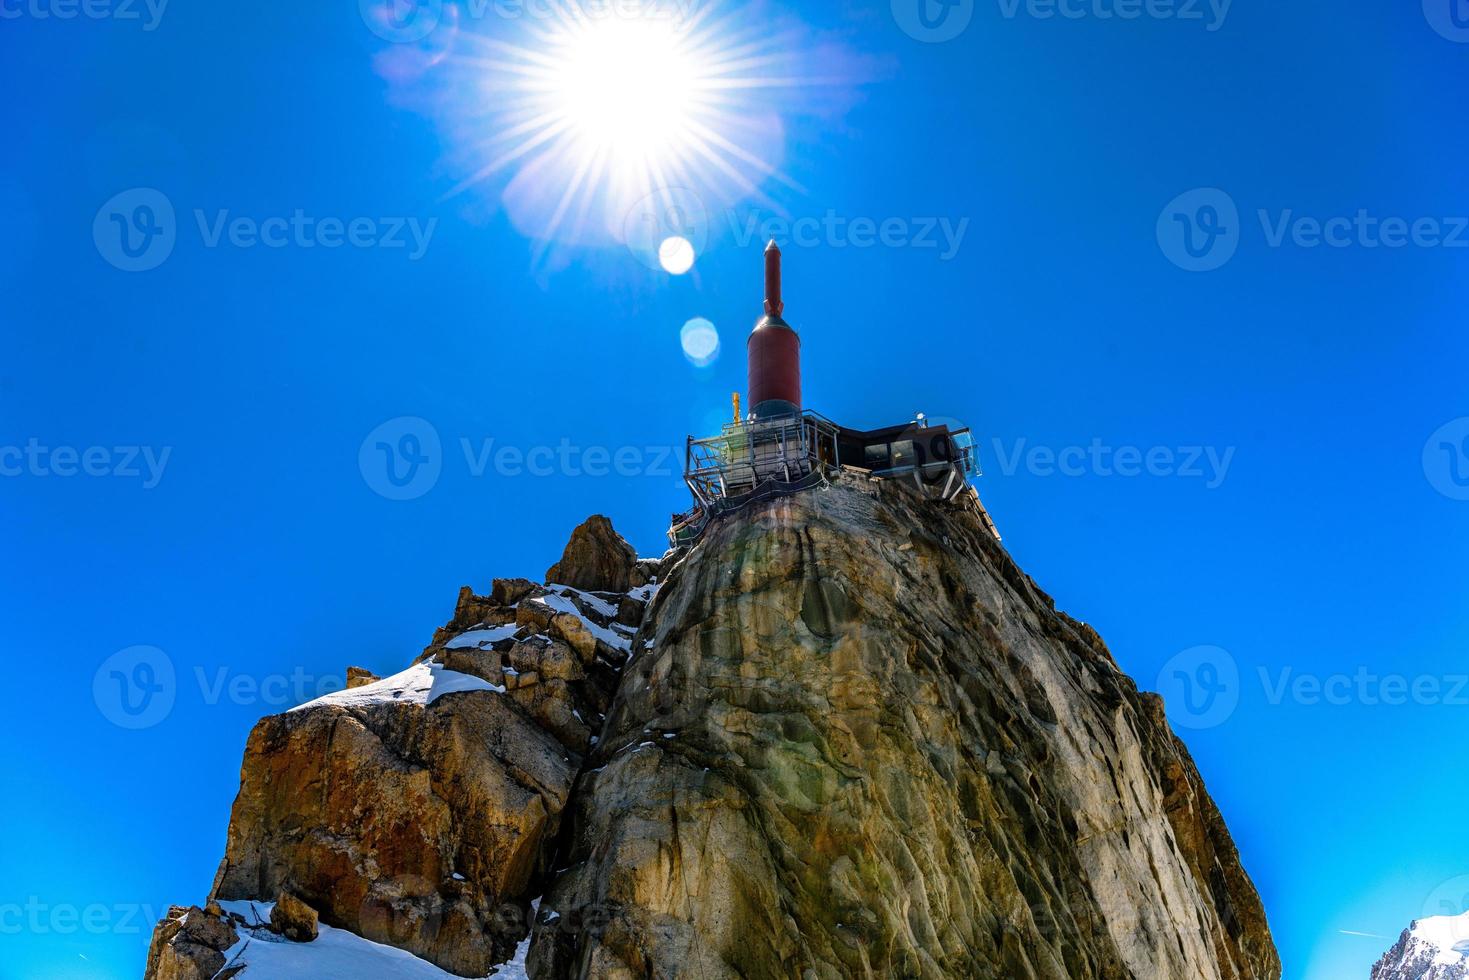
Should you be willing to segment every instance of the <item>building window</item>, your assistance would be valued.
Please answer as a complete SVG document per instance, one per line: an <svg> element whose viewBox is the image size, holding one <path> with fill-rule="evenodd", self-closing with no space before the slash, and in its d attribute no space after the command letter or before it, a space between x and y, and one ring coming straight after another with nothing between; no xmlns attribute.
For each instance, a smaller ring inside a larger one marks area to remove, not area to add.
<svg viewBox="0 0 1469 980"><path fill-rule="evenodd" d="M897 468L912 466L918 462L913 440L896 441L891 445L892 467Z"/></svg>

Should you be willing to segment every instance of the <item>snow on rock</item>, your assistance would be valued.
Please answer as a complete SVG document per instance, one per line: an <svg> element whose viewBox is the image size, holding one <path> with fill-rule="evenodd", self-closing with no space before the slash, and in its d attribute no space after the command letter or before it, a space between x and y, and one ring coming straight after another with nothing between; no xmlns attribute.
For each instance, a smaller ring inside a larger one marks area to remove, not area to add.
<svg viewBox="0 0 1469 980"><path fill-rule="evenodd" d="M554 593L526 600L527 602L544 606L556 613L567 613L579 619L593 636L615 649L625 652L630 652L631 644L631 632L620 632L617 623L610 627L600 625L592 620L569 598L563 595ZM603 601L593 597L589 597L597 602Z"/></svg>
<svg viewBox="0 0 1469 980"><path fill-rule="evenodd" d="M574 597L599 615L608 618L616 617L617 607L610 602L594 594L565 585L555 584L550 584L545 587L551 592L566 598Z"/></svg>
<svg viewBox="0 0 1469 980"><path fill-rule="evenodd" d="M344 707L365 707L386 702L403 702L427 705L447 694L470 691L489 691L504 694L506 689L470 675L448 670L436 663L418 663L400 673L368 685L332 693L292 709L293 712L323 705L336 705Z"/></svg>
<svg viewBox="0 0 1469 980"><path fill-rule="evenodd" d="M1443 916L1424 919L1416 921L1409 931L1412 936L1437 948L1436 963L1443 965L1464 963L1469 957L1469 913L1457 916Z"/></svg>
<svg viewBox="0 0 1469 980"><path fill-rule="evenodd" d="M1469 980L1469 912L1461 915L1429 917L1415 921L1396 943L1373 968L1370 980Z"/></svg>
<svg viewBox="0 0 1469 980"><path fill-rule="evenodd" d="M532 939L532 935L527 935L525 939L519 943L512 959L496 968L492 975L495 980L529 980L526 967L526 962ZM539 912L540 900L536 899L531 902L531 915L533 920Z"/></svg>
<svg viewBox="0 0 1469 980"><path fill-rule="evenodd" d="M627 593L630 598L646 603L651 602L657 592L659 587L658 583L654 582L644 586L638 587L631 590Z"/></svg>
<svg viewBox="0 0 1469 980"><path fill-rule="evenodd" d="M465 649L484 649L495 643L514 637L518 628L514 622L501 626L472 630L458 636L445 645L446 649L452 650Z"/></svg>
<svg viewBox="0 0 1469 980"><path fill-rule="evenodd" d="M290 942L266 929L274 903L238 901L220 903L225 910L240 915L249 923L260 923L260 928L240 927L240 941L226 952L226 968L244 965L248 967L241 976L263 980L436 980L457 980L456 976L402 950L371 942L347 931L320 924L318 939L309 943ZM521 973L495 973L495 978L524 976L523 967Z"/></svg>

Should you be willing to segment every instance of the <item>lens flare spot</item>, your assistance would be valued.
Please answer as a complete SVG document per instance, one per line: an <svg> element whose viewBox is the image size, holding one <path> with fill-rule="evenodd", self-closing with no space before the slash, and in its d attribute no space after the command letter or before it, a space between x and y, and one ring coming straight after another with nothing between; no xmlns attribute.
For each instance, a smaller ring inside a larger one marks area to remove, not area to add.
<svg viewBox="0 0 1469 980"><path fill-rule="evenodd" d="M695 318L688 321L681 330L681 342L684 354L689 361L697 366L707 366L717 359L720 349L719 333L713 323L705 318Z"/></svg>
<svg viewBox="0 0 1469 980"><path fill-rule="evenodd" d="M659 247L659 261L664 270L674 275L683 275L691 269L695 260L695 251L691 242L682 236L673 236L664 240Z"/></svg>

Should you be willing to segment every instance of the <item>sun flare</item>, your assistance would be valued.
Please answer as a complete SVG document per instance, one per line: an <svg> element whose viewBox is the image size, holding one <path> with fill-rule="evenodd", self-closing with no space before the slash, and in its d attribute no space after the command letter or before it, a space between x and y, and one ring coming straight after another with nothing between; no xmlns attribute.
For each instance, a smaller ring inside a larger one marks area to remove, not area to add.
<svg viewBox="0 0 1469 980"><path fill-rule="evenodd" d="M470 166L457 191L490 181L503 181L501 199L510 221L543 246L623 243L651 267L677 274L688 271L705 249L710 213L737 200L769 201L762 187L770 178L796 188L780 168L784 150L784 112L800 109L800 95L832 87L832 78L812 79L804 70L820 60L803 56L793 33L766 20L756 23L749 8L719 14L720 4L648 0L644 3L582 4L571 0L551 7L556 15L463 36L454 61L470 81L458 122L461 131L479 134L470 144Z"/></svg>
<svg viewBox="0 0 1469 980"><path fill-rule="evenodd" d="M606 153L613 168L649 167L678 153L700 112L698 67L683 49L683 38L673 25L665 21L605 19L574 25L557 38L546 74L553 112L567 123L579 157L590 158Z"/></svg>

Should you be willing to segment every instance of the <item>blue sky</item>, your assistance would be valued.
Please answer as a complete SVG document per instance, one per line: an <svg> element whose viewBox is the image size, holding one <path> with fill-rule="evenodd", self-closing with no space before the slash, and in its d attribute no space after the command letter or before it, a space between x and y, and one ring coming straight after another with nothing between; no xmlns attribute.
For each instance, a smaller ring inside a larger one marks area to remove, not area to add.
<svg viewBox="0 0 1469 980"><path fill-rule="evenodd" d="M809 221L785 234L787 317L804 335L806 402L854 427L895 423L920 410L973 425L987 471L978 485L1017 560L1068 612L1095 625L1143 689L1162 690L1260 889L1290 978L1360 977L1411 918L1464 907L1469 871L1457 798L1465 717L1469 495L1464 180L1469 30L1442 4L1152 4L1123 19L1116 4L964 3L924 24L906 0L725 5L731 34L771 23L780 72L824 77L821 86L746 90L738 145L779 166L754 189L700 193L694 268L678 277L607 236L536 235L537 195L559 188L556 173L504 171L466 184L507 96L466 57L486 35L534 46L523 20L483 12L405 45L373 32L372 4L243 5L0 0L0 75L4 80L0 258L0 633L8 642L0 864L0 978L139 976L152 919L170 903L203 899L219 858L245 737L254 720L338 683L347 664L398 669L449 615L458 586L544 572L577 522L601 511L646 554L660 554L669 514L686 506L672 450L721 421L743 379L743 338L759 314L760 236L769 218ZM679 332L695 316L720 332L720 354L702 367L684 354ZM426 462L389 481L378 442Z"/></svg>

